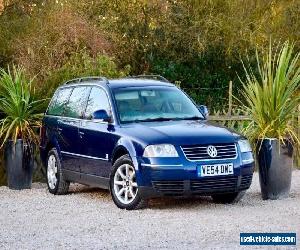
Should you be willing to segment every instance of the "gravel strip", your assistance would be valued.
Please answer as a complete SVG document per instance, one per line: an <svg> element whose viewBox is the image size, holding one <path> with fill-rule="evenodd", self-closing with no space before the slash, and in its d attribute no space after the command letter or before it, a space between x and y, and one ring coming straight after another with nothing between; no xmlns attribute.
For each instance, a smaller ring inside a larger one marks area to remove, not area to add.
<svg viewBox="0 0 300 250"><path fill-rule="evenodd" d="M90 188L79 185L71 185L71 194L63 196L55 196L48 193L45 184L35 183L31 190L19 191L10 190L6 187L0 187L0 249L117 249L121 248L136 249L211 249L240 249L239 242L239 232L296 232L298 239L297 245L299 248L300 222L300 170L293 171L292 190L289 198L283 200L269 201L263 201L260 197L259 183L257 174L254 175L253 184L240 203L232 205L214 204L210 198L176 200L172 199L156 199L150 201L149 208L136 211L126 211L118 209L113 203L108 192L100 189ZM243 249L250 249L246 245Z"/></svg>

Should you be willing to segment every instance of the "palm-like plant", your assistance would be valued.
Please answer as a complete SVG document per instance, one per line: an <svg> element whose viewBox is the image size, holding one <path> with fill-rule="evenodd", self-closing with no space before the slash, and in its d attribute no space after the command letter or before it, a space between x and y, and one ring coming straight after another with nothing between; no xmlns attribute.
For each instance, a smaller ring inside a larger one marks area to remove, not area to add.
<svg viewBox="0 0 300 250"><path fill-rule="evenodd" d="M14 66L12 70L8 69L7 73L4 69L0 69L0 113L3 117L0 121L0 149L4 145L7 140L13 140L15 143L17 139L22 139L28 143L38 143L38 129L41 125L41 119L44 106L44 100L37 100L34 95L34 89L31 81L27 81L22 69Z"/></svg>
<svg viewBox="0 0 300 250"><path fill-rule="evenodd" d="M250 114L252 120L243 132L252 140L270 138L275 138L284 143L288 140L295 144L300 145L300 141L297 135L295 125L292 121L296 115L297 107L300 103L300 96L296 93L299 88L300 78L300 68L299 61L300 53L293 54L294 44L287 42L273 50L270 42L268 53L261 58L256 50L256 55L258 72L257 77L252 69L247 69L244 65L246 80L242 81L243 85L243 90L242 92L245 102L243 106L246 112Z"/></svg>

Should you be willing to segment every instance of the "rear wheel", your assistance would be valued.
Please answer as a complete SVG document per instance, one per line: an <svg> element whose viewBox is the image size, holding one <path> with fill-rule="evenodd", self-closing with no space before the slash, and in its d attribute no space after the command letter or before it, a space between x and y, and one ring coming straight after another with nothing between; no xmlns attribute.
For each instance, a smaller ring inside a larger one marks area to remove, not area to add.
<svg viewBox="0 0 300 250"><path fill-rule="evenodd" d="M241 200L245 193L245 191L241 191L241 192L230 193L224 194L220 194L212 195L213 200L217 203L224 203L222 204L231 203L235 203Z"/></svg>
<svg viewBox="0 0 300 250"><path fill-rule="evenodd" d="M135 169L131 160L128 155L122 156L114 163L112 173L110 179L110 189L113 201L119 208L128 210L139 209L144 207L148 202L140 197L139 190L136 179L136 174Z"/></svg>
<svg viewBox="0 0 300 250"><path fill-rule="evenodd" d="M59 195L66 194L68 191L70 182L66 181L62 173L61 163L56 149L54 148L49 151L47 159L47 181L48 189L50 193Z"/></svg>

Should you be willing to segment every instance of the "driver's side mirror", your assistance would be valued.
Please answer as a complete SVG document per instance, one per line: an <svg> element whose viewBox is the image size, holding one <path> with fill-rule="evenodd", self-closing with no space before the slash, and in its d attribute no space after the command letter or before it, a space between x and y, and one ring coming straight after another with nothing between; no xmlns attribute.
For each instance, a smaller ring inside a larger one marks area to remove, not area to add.
<svg viewBox="0 0 300 250"><path fill-rule="evenodd" d="M92 119L97 121L98 120L105 122L111 123L112 121L112 117L108 114L106 110L98 110L94 112L92 116Z"/></svg>
<svg viewBox="0 0 300 250"><path fill-rule="evenodd" d="M198 108L200 112L201 112L205 119L208 119L209 113L207 106L203 105L199 105Z"/></svg>

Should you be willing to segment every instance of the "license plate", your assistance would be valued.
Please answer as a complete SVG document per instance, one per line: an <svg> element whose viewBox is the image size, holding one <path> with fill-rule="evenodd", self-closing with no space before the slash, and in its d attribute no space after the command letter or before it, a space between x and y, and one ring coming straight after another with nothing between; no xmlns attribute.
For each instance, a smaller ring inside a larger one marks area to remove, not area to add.
<svg viewBox="0 0 300 250"><path fill-rule="evenodd" d="M202 165L197 167L198 171L198 176L202 177L211 176L217 176L230 175L234 174L233 165L233 163L230 163L226 164L220 164L206 165Z"/></svg>

